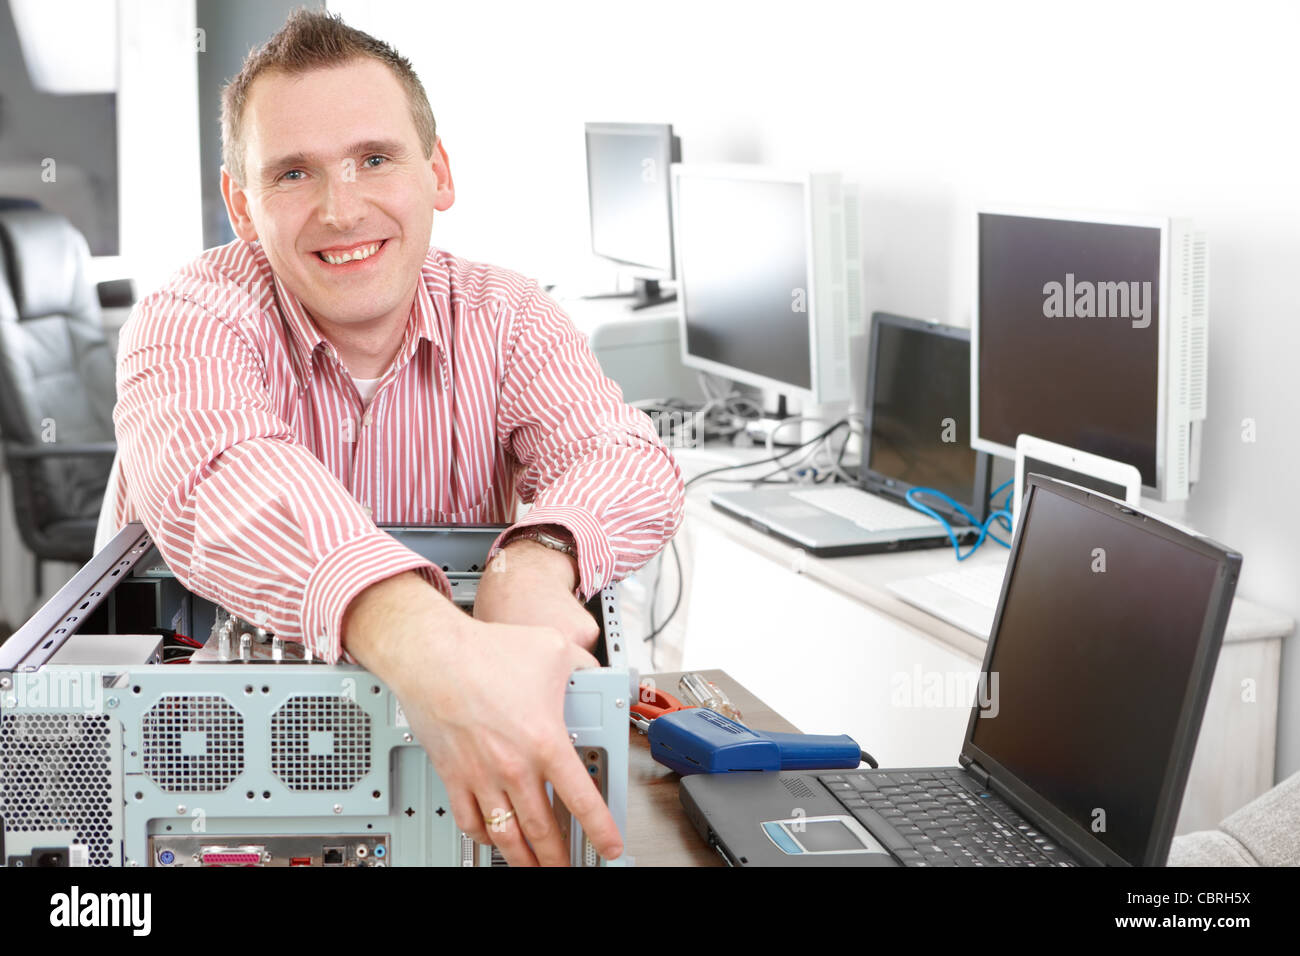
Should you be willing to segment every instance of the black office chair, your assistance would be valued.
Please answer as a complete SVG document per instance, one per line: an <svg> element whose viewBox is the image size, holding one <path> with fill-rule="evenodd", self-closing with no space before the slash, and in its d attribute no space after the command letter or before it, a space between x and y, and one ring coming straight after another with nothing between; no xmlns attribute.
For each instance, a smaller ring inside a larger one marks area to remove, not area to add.
<svg viewBox="0 0 1300 956"><path fill-rule="evenodd" d="M17 523L22 540L36 558L36 595L42 594L42 563L48 559L83 564L91 558L98 515L116 449L112 417L116 397L114 358L101 324L100 304L88 274L89 252L83 235L64 217L41 209L0 210L0 429L6 466L11 477Z"/></svg>

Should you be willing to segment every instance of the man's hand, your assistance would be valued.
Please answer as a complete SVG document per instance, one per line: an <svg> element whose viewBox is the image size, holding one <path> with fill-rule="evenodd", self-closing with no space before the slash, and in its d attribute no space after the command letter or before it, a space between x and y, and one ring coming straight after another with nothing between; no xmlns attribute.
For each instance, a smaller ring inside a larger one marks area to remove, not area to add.
<svg viewBox="0 0 1300 956"><path fill-rule="evenodd" d="M577 562L570 556L529 539L521 539L510 543L491 560L480 577L474 612L476 620L505 624L541 626L555 629L572 642L589 651L593 650L601 630L598 623L573 595L577 582Z"/></svg>
<svg viewBox="0 0 1300 956"><path fill-rule="evenodd" d="M596 665L596 660L551 628L513 626L475 621L456 608L412 571L371 586L351 602L344 619L344 642L351 654L391 687L447 789L456 824L477 842L497 844L511 865L568 863L568 855L544 788L548 780L603 857L614 858L622 854L621 834L571 742L563 718L563 698L572 670ZM488 826L486 819L513 810L515 814L498 826Z"/></svg>

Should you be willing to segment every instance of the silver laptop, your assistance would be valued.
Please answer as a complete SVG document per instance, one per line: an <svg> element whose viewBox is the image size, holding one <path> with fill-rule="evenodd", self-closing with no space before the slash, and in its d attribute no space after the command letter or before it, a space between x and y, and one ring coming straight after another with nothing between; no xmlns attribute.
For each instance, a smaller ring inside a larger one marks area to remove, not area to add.
<svg viewBox="0 0 1300 956"><path fill-rule="evenodd" d="M951 497L982 523L986 515L990 468L988 456L971 450L969 422L969 331L879 312L873 314L866 384L864 452L857 485L807 486L714 492L710 500L716 508L760 530L822 558L949 545L950 540L943 524L908 505L905 494L912 488L933 488ZM960 542L971 541L978 532L961 513L930 495L921 499L948 519Z"/></svg>

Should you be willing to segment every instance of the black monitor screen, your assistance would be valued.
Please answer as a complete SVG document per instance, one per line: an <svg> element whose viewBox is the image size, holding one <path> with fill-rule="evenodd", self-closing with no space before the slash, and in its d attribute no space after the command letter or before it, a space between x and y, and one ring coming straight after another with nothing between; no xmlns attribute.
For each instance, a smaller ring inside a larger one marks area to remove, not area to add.
<svg viewBox="0 0 1300 956"><path fill-rule="evenodd" d="M988 214L979 215L978 311L979 437L1013 448L1021 432L1136 466L1146 486L1156 485L1159 349L1161 231L1157 228Z"/></svg>
<svg viewBox="0 0 1300 956"><path fill-rule="evenodd" d="M1028 504L989 667L989 684L981 692L993 706L975 721L972 743L1128 862L1141 863L1152 829L1219 562L1113 515L1109 502L1100 510L1052 492L1050 484L1037 487Z"/></svg>
<svg viewBox="0 0 1300 956"><path fill-rule="evenodd" d="M678 178L677 239L680 262L679 291L685 313L686 353L802 389L812 389L809 318L813 304L808 301L807 201L804 184L711 177L695 174Z"/></svg>
<svg viewBox="0 0 1300 956"><path fill-rule="evenodd" d="M592 247L596 254L618 261L646 267L667 276L672 276L670 169L672 155L672 131L670 126L646 126L631 124L589 124L586 131Z"/></svg>
<svg viewBox="0 0 1300 956"><path fill-rule="evenodd" d="M916 486L936 489L968 506L972 504L977 453L970 446L969 398L970 345L966 338L915 327L905 327L877 320L873 338L871 390L868 401L871 419L866 473Z"/></svg>

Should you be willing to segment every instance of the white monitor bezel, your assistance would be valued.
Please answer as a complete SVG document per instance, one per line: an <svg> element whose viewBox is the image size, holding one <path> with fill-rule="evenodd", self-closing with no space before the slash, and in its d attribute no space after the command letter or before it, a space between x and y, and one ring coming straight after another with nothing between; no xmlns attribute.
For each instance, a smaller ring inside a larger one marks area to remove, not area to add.
<svg viewBox="0 0 1300 956"><path fill-rule="evenodd" d="M1115 213L995 204L982 204L976 208L971 219L974 252L971 294L972 308L971 337L971 445L977 450L1015 460L1016 448L981 437L979 414L979 345L980 331L979 298L980 255L979 228L981 215L994 215L1093 223L1158 229L1160 234L1158 311L1157 315L1158 349L1155 486L1142 486L1143 492L1161 499L1166 497L1169 470L1168 451L1170 428L1168 419L1171 411L1168 393L1170 370L1169 364L1170 308L1170 252L1173 224L1172 216Z"/></svg>
<svg viewBox="0 0 1300 956"><path fill-rule="evenodd" d="M1015 453L1014 487L1012 517L1014 523L1020 512L1026 476L1025 461L1031 459L1066 468L1111 484L1122 486L1125 490L1124 503L1134 507L1140 506L1142 486L1140 473L1136 466L1021 433L1017 438Z"/></svg>
<svg viewBox="0 0 1300 956"><path fill-rule="evenodd" d="M814 223L814 179L823 174L747 164L673 163L671 170L672 223L677 289L677 313L681 362L684 366L717 375L736 382L770 390L815 403L822 391L819 342ZM687 350L686 312L688 295L678 231L681 223L679 211L679 183L682 177L717 178L802 185L804 192L804 220L806 313L809 330L810 389L805 387L690 354Z"/></svg>

